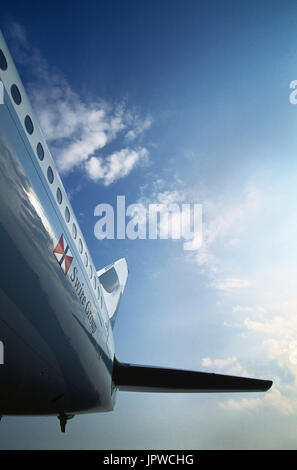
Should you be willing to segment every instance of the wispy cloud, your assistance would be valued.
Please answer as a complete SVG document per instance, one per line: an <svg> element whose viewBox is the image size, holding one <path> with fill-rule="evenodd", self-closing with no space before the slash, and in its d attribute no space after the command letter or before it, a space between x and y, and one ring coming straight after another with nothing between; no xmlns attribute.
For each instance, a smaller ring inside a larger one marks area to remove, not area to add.
<svg viewBox="0 0 297 470"><path fill-rule="evenodd" d="M146 148L142 148L134 150L127 148L121 150L112 154L105 158L92 156L85 164L85 168L88 176L94 181L98 181L102 180L106 186L112 183L116 180L124 177L131 172L131 171L140 161L144 161L148 156L148 152Z"/></svg>
<svg viewBox="0 0 297 470"><path fill-rule="evenodd" d="M202 364L204 367L211 368L221 371L222 370L227 373L233 375L243 376L247 376L249 375L245 368L243 367L235 356L231 356L231 357L220 359L212 359L208 357L202 359Z"/></svg>
<svg viewBox="0 0 297 470"><path fill-rule="evenodd" d="M244 279L234 278L229 278L214 282L214 287L219 290L228 290L244 288L249 286L250 285L250 281Z"/></svg>
<svg viewBox="0 0 297 470"><path fill-rule="evenodd" d="M219 274L223 274L221 255L223 246L226 250L232 248L237 248L240 244L240 238L250 223L258 214L262 207L263 202L260 193L255 189L249 187L242 191L241 197L238 202L238 195L236 200L219 195L212 199L206 199L202 200L204 217L203 222L203 246L192 255L193 260L199 267L207 269L218 279ZM237 282L223 282L214 282L213 286L223 290L225 287L235 287L239 286L243 287L243 283Z"/></svg>
<svg viewBox="0 0 297 470"><path fill-rule="evenodd" d="M148 130L152 125L152 119L151 117L147 117L143 119L140 117L136 116L132 116L132 119L133 127L126 132L125 139L129 142L130 142L134 140L144 134L146 130Z"/></svg>
<svg viewBox="0 0 297 470"><path fill-rule="evenodd" d="M258 312L262 313L266 313L266 309L264 307L260 306L259 305L254 307L250 306L247 306L237 305L232 308L233 312L246 313Z"/></svg>
<svg viewBox="0 0 297 470"><path fill-rule="evenodd" d="M154 227L153 231L157 237L175 240L183 239L183 246L184 250L194 250L201 246L202 236L202 205L196 202L191 204L188 192L184 189L168 189L169 185L162 179L156 179L153 191L147 196L143 195L137 202L145 207L150 208L147 212L147 217L141 219L138 223L146 224L148 221L150 226Z"/></svg>
<svg viewBox="0 0 297 470"><path fill-rule="evenodd" d="M10 29L17 60L27 67L31 80L27 88L41 127L49 143L59 170L63 175L75 169L82 171L91 179L108 185L123 177L128 175L144 156L148 158L149 153L147 147L127 148L127 142L132 144L152 126L152 117L142 117L137 113L130 110L124 102L115 104L107 102L97 97L91 101L80 95L75 91L61 73L49 65L38 49L32 47L27 38L26 31L18 24L13 24ZM111 143L116 144L119 149L110 153L107 146Z"/></svg>
<svg viewBox="0 0 297 470"><path fill-rule="evenodd" d="M296 413L297 409L295 400L289 398L284 396L277 387L274 387L269 393L259 398L244 398L236 400L237 399L230 399L220 403L219 406L230 413L230 411L241 412L258 413L259 409L267 410L270 413L272 408L276 412L281 415L292 415Z"/></svg>
<svg viewBox="0 0 297 470"><path fill-rule="evenodd" d="M219 406L226 411L257 413L259 409L271 411L272 409L283 415L291 415L297 412L296 400L292 395L293 387L291 390L290 396L286 396L280 389L279 379L274 379L274 385L270 392L257 398L234 398L219 402ZM248 377L251 376L234 355L224 359L212 359L208 357L202 359L202 365L208 369L211 368L216 371L223 371L228 374Z"/></svg>
<svg viewBox="0 0 297 470"><path fill-rule="evenodd" d="M269 299L266 304L254 307L237 305L232 309L241 319L241 332L252 334L258 337L258 344L262 344L262 355L261 362L268 364L269 374L271 374L274 383L272 389L261 398L253 399L249 398L236 400L236 399L229 400L220 404L220 406L228 411L255 412L260 408L264 410L269 410L273 409L279 413L285 415L297 414L296 399L297 369L297 319L296 308L297 304L296 295L283 302L276 303L273 299ZM268 288L263 282L261 289ZM277 376L281 374L281 378Z"/></svg>

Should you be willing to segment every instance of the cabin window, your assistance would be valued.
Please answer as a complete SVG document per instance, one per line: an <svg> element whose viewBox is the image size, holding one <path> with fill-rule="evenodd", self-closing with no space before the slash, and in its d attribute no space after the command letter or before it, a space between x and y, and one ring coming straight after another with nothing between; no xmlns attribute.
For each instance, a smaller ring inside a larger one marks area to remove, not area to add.
<svg viewBox="0 0 297 470"><path fill-rule="evenodd" d="M70 220L70 212L68 207L66 205L65 212L65 218L68 223Z"/></svg>
<svg viewBox="0 0 297 470"><path fill-rule="evenodd" d="M81 239L79 239L79 252L82 253L83 251L83 245Z"/></svg>
<svg viewBox="0 0 297 470"><path fill-rule="evenodd" d="M41 161L44 159L44 150L42 144L39 142L37 145L36 149L38 157Z"/></svg>
<svg viewBox="0 0 297 470"><path fill-rule="evenodd" d="M7 68L7 62L4 54L2 50L0 48L0 67L4 72Z"/></svg>
<svg viewBox="0 0 297 470"><path fill-rule="evenodd" d="M85 253L85 265L87 268L88 264L88 256L86 252Z"/></svg>
<svg viewBox="0 0 297 470"><path fill-rule="evenodd" d="M92 280L93 272L92 265L90 263L90 277Z"/></svg>
<svg viewBox="0 0 297 470"><path fill-rule="evenodd" d="M20 92L17 86L18 85L13 84L11 87L11 94L14 101L17 105L20 105L22 100Z"/></svg>
<svg viewBox="0 0 297 470"><path fill-rule="evenodd" d="M25 119L24 123L25 121L25 126L27 131L30 135L33 134L34 128L33 123L29 115L26 115Z"/></svg>
<svg viewBox="0 0 297 470"><path fill-rule="evenodd" d="M49 165L47 172L47 177L50 184L52 184L54 180L54 176L52 168Z"/></svg>
<svg viewBox="0 0 297 470"><path fill-rule="evenodd" d="M73 222L72 230L72 234L74 239L78 238L77 237L77 228L75 224Z"/></svg>
<svg viewBox="0 0 297 470"><path fill-rule="evenodd" d="M62 193L60 189L61 188L57 188L57 200L60 205L62 202Z"/></svg>

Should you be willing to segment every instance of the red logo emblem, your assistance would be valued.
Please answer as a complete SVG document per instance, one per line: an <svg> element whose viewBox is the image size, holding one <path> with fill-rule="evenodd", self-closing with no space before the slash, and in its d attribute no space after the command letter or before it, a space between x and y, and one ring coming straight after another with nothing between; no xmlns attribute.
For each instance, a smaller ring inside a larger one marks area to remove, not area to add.
<svg viewBox="0 0 297 470"><path fill-rule="evenodd" d="M63 234L62 234L58 243L53 252L54 252L55 256L65 275L67 274L71 265L73 258L73 257L68 244Z"/></svg>

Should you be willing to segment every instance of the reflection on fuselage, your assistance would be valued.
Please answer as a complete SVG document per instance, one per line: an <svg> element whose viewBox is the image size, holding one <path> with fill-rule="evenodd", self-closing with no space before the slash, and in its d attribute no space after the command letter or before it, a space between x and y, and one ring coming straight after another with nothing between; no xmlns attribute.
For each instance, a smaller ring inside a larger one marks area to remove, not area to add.
<svg viewBox="0 0 297 470"><path fill-rule="evenodd" d="M0 278L0 324L1 340L5 346L5 366L1 370L0 397L0 414L52 414L112 409L113 405L111 374L113 351L107 340L106 328L96 328L101 313L75 245L70 246L74 257L72 271L84 281L84 296L89 299L84 306L74 287L71 278L63 273L53 254L56 241L62 233L68 233L68 228L56 208L56 202L47 187L47 183L34 161L35 155L24 145L25 131L20 130L7 96L5 105L0 106L0 240L2 248Z"/></svg>

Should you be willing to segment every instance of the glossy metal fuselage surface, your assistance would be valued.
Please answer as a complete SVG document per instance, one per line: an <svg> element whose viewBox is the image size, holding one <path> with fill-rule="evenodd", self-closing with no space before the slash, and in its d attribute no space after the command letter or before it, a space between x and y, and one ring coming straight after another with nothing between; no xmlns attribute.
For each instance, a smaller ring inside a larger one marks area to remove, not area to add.
<svg viewBox="0 0 297 470"><path fill-rule="evenodd" d="M1 248L0 283L0 339L4 346L4 364L0 366L0 415L17 414L51 414L107 411L113 408L115 391L111 380L114 352L110 325L101 309L89 276L71 233L71 224L65 220L45 174L50 161L39 162L34 147L12 101L7 84L3 81L5 86L4 103L0 105L0 244ZM67 274L63 271L53 252L62 234L66 239L74 259ZM85 305L74 286L74 276L78 279L82 287L95 323L91 323Z"/></svg>

